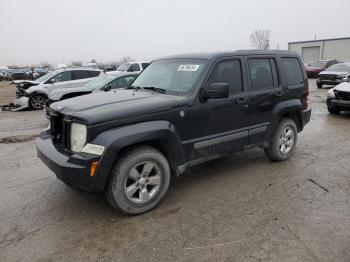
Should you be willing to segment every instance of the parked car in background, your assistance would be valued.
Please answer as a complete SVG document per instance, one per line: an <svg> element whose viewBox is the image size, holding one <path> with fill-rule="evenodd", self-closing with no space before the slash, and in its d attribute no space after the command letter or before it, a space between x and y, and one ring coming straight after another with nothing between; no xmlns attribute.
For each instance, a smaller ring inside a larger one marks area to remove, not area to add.
<svg viewBox="0 0 350 262"><path fill-rule="evenodd" d="M138 72L123 72L103 73L103 71L100 75L82 87L72 88L62 88L54 90L51 92L46 102L45 110L48 117L49 115L49 107L52 103L71 98L96 92L100 92L129 87L138 75Z"/></svg>
<svg viewBox="0 0 350 262"><path fill-rule="evenodd" d="M81 87L99 75L102 71L97 69L87 68L66 68L64 69L52 71L41 77L33 81L27 80L15 81L12 83L16 84L17 88L15 105L20 106L16 108L17 111L25 108L36 109L42 109L48 97L52 91L57 89L64 88L76 88Z"/></svg>
<svg viewBox="0 0 350 262"><path fill-rule="evenodd" d="M314 78L318 77L318 74L326 69L330 66L338 63L338 61L334 59L330 59L332 60L323 60L309 63L305 68L307 75L310 78Z"/></svg>
<svg viewBox="0 0 350 262"><path fill-rule="evenodd" d="M23 80L28 78L28 75L27 75L25 70L23 69L14 69L13 71L12 69L11 80Z"/></svg>
<svg viewBox="0 0 350 262"><path fill-rule="evenodd" d="M34 68L32 76L32 79L37 79L42 76L48 73L48 70L44 68L40 67L36 68Z"/></svg>
<svg viewBox="0 0 350 262"><path fill-rule="evenodd" d="M350 83L348 82L343 82L328 91L327 96L327 105L328 111L332 114L338 114L342 111L350 111Z"/></svg>
<svg viewBox="0 0 350 262"><path fill-rule="evenodd" d="M322 88L323 85L336 85L342 82L349 81L350 81L350 63L339 63L331 66L324 71L320 72L318 78L316 82L318 88Z"/></svg>
<svg viewBox="0 0 350 262"><path fill-rule="evenodd" d="M283 51L246 51L178 55L160 59L152 62L147 69L139 75L130 88L111 92L102 92L73 98L51 104L50 109L50 128L42 132L37 140L37 155L56 175L59 179L72 186L91 192L105 192L106 198L113 207L127 214L138 214L146 212L157 206L167 192L172 177L185 172L186 168L238 151L257 146L264 148L267 156L273 161L283 161L291 158L297 143L298 134L310 120L311 110L308 105L308 82L301 58L293 52Z"/></svg>
<svg viewBox="0 0 350 262"><path fill-rule="evenodd" d="M123 64L118 67L116 71L125 72L137 72L139 73L148 67L149 63L150 62L146 62L143 61L139 62L128 62Z"/></svg>

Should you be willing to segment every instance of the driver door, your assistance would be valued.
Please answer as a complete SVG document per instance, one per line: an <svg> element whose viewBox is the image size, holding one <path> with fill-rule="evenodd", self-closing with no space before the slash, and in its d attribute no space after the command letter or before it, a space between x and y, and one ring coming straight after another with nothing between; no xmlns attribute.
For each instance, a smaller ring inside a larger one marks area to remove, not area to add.
<svg viewBox="0 0 350 262"><path fill-rule="evenodd" d="M246 85L246 80L242 57L234 57L234 58L222 60L217 62L204 86L214 83L228 83L230 90L229 98L222 98L210 99L202 101L199 97L190 111L190 139L188 148L192 151L189 155L192 156L192 160L199 158L208 157L212 155L222 154L235 151L240 149L246 145L248 141L248 115L247 111L249 99L248 91Z"/></svg>

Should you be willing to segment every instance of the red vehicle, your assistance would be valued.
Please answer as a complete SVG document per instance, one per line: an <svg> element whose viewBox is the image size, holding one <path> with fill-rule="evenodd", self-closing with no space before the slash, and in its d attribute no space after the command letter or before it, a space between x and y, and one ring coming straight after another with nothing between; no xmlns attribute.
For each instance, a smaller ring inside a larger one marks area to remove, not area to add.
<svg viewBox="0 0 350 262"><path fill-rule="evenodd" d="M318 74L323 71L331 65L339 63L337 60L333 59L331 60L323 60L309 63L305 68L307 75L310 78L314 78L318 77Z"/></svg>

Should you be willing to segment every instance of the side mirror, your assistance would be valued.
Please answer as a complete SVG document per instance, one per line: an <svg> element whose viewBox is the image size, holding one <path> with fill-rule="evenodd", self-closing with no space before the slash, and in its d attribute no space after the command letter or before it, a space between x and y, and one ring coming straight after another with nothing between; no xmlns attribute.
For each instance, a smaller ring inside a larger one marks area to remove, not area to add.
<svg viewBox="0 0 350 262"><path fill-rule="evenodd" d="M50 82L52 84L59 82L55 79L51 79Z"/></svg>
<svg viewBox="0 0 350 262"><path fill-rule="evenodd" d="M206 99L215 98L225 98L229 97L229 84L227 83L213 83L207 86L206 86L202 94L202 97Z"/></svg>
<svg viewBox="0 0 350 262"><path fill-rule="evenodd" d="M110 85L108 85L104 87L104 90L105 92L110 91L112 86Z"/></svg>
<svg viewBox="0 0 350 262"><path fill-rule="evenodd" d="M131 67L126 71L129 72L133 72L134 71L132 67Z"/></svg>

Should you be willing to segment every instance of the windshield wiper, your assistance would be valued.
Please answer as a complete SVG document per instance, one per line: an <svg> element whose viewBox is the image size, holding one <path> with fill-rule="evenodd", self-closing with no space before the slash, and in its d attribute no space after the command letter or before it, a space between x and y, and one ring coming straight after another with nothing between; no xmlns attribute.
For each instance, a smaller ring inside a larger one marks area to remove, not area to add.
<svg viewBox="0 0 350 262"><path fill-rule="evenodd" d="M161 88L153 87L141 87L146 90L150 90L155 91L161 93L166 93L166 90Z"/></svg>
<svg viewBox="0 0 350 262"><path fill-rule="evenodd" d="M137 90L142 89L140 87L136 86L130 86L126 89L133 89Z"/></svg>

